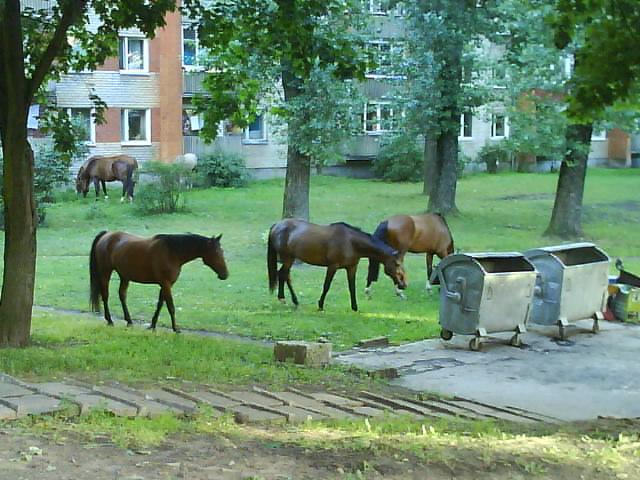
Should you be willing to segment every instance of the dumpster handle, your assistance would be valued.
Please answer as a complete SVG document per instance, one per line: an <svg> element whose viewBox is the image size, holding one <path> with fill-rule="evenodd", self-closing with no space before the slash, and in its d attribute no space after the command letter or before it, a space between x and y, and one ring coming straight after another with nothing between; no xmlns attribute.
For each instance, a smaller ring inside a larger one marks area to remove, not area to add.
<svg viewBox="0 0 640 480"><path fill-rule="evenodd" d="M446 297L455 303L462 304L463 300L463 295L466 289L466 279L462 277L458 277L455 282L458 288L450 291L447 286L443 283L445 290Z"/></svg>

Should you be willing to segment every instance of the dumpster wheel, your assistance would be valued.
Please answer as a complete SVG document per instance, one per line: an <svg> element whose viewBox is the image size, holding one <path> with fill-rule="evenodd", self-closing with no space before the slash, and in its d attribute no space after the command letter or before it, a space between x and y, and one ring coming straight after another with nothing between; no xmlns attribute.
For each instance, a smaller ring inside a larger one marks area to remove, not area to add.
<svg viewBox="0 0 640 480"><path fill-rule="evenodd" d="M560 323L558 325L558 331L559 335L558 335L560 340L566 340L566 328L564 324Z"/></svg>
<svg viewBox="0 0 640 480"><path fill-rule="evenodd" d="M509 343L510 343L511 346L518 347L522 347L522 341L519 334L514 334L511 338Z"/></svg>
<svg viewBox="0 0 640 480"><path fill-rule="evenodd" d="M440 334L441 339L447 341L451 340L453 336L453 332L449 330L443 329L441 329Z"/></svg>
<svg viewBox="0 0 640 480"><path fill-rule="evenodd" d="M481 342L479 337L475 337L470 340L469 345L469 349L472 351L480 351L481 349Z"/></svg>

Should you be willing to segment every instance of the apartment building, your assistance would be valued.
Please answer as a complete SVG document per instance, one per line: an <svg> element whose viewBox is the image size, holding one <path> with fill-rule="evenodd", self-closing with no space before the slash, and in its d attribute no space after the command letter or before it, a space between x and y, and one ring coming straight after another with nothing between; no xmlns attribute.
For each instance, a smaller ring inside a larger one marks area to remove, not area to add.
<svg viewBox="0 0 640 480"><path fill-rule="evenodd" d="M145 38L141 32L134 29L120 31L118 57L110 58L95 71L69 73L54 85L52 93L57 105L85 123L90 154L106 154L125 153L133 156L141 162L155 160L170 162L183 153L205 154L216 147L241 154L245 159L246 165L256 177L283 175L286 167L286 147L273 133L268 113L260 114L247 128L241 129L226 123L219 126L219 135L213 145L206 145L197 135L202 126L202 119L196 115L191 103L193 96L202 92L202 81L206 73L199 63L201 53L196 27L190 20L175 12L167 15L167 25L157 31L153 39ZM394 49L401 48L403 30L402 7L386 10L381 1L371 0L367 3L374 35L369 46L377 55L381 67L368 73L362 88L368 100L362 111L362 133L354 137L347 147L344 164L336 167L348 174L363 174L378 153L381 138L393 129L398 115L390 99L389 72L384 70L385 60ZM476 114L466 113L460 119L460 147L463 154L472 160L485 142L498 142L509 136L509 119L500 109L487 106ZM622 165L630 162L630 137L623 132L615 130L610 132L595 132L589 161L595 164L605 164L617 159ZM109 105L103 125L96 125L92 117L91 94L97 95Z"/></svg>

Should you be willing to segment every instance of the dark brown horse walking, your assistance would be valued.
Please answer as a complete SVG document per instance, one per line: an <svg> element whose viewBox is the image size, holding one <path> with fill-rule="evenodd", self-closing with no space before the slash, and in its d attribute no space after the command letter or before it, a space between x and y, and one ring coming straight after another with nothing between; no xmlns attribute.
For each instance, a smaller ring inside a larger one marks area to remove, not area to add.
<svg viewBox="0 0 640 480"><path fill-rule="evenodd" d="M123 186L122 201L127 197L132 201L135 183L134 178L134 174L138 168L138 164L135 158L127 155L120 155L108 156L96 155L89 158L79 169L76 179L76 191L86 197L89 190L90 182L94 183L97 199L99 196L99 189L101 183L105 199L108 198L105 182L109 182L118 180L122 182Z"/></svg>
<svg viewBox="0 0 640 480"><path fill-rule="evenodd" d="M94 311L100 311L100 296L104 306L104 316L109 326L113 325L108 305L109 281L113 271L117 272L120 277L119 297L122 305L125 319L130 327L132 323L126 303L126 296L129 282L161 285L157 306L149 328L155 329L160 310L165 301L171 317L173 331L179 333L175 319L175 310L171 292L171 288L178 278L182 265L197 258L202 258L203 262L217 273L221 280L228 278L228 272L220 242L221 235L210 238L193 234L161 234L148 238L142 238L123 232L110 232L102 231L94 239L90 254L90 300Z"/></svg>
<svg viewBox="0 0 640 480"><path fill-rule="evenodd" d="M397 252L385 243L354 227L342 222L328 225L318 225L295 219L285 219L272 226L269 233L267 259L269 286L272 292L278 282L278 300L284 301L284 283L286 282L294 304L298 306L298 300L291 283L290 270L296 259L314 265L327 267L322 294L318 303L319 309L323 310L325 298L337 269L346 268L352 310L357 311L355 283L357 266L360 258L366 257L384 264L385 273L390 276L399 289L405 289L404 276ZM278 257L282 264L279 272L277 266Z"/></svg>
<svg viewBox="0 0 640 480"><path fill-rule="evenodd" d="M442 259L454 252L454 244L451 232L443 216L435 213L429 213L418 215L398 215L390 217L380 223L374 232L373 236L398 250L400 261L403 262L406 253L426 253L427 278L426 285L427 290L431 290L430 278L431 278L434 254ZM373 259L369 263L368 279L365 293L369 296L371 284L378 280L379 268L379 262ZM397 289L397 294L403 298L403 293Z"/></svg>

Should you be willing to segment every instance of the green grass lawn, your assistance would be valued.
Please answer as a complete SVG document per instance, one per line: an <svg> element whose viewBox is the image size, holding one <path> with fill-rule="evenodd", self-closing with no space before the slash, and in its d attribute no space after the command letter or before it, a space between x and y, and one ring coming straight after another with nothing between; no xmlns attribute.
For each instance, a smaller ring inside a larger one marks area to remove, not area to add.
<svg viewBox="0 0 640 480"><path fill-rule="evenodd" d="M410 283L405 302L394 296L391 281L383 276L375 287L373 300L367 300L362 293L366 278L366 262L361 262L358 274L358 298L361 312L350 311L345 273L338 272L326 301L325 312L317 312L317 304L324 276L324 268L301 265L293 268L292 279L301 301L300 308L279 304L267 289L265 234L271 224L279 219L282 199L282 180L253 182L248 188L192 191L187 197L189 212L170 215L140 216L131 205L120 204L114 196L107 202L95 202L92 198L60 202L49 207L46 227L39 229L36 295L35 304L88 311L88 253L92 239L99 230L123 230L145 236L161 233L193 232L208 235L223 233L222 243L230 273L229 280L221 281L199 261L186 265L174 289L178 325L184 328L196 328L251 336L256 338L313 340L323 336L332 341L336 349L348 348L362 338L387 334L394 343L437 336L438 293L429 296L424 293L425 274L424 255L409 255L406 262ZM464 251L518 251L560 241L541 236L550 216L557 176L549 174L485 174L466 177L459 182L457 199L461 214L448 218L457 249ZM640 171L591 169L588 175L585 202L584 226L587 240L596 242L612 257L623 257L627 270L640 272ZM345 221L371 232L386 215L423 212L427 203L419 184L398 184L320 176L312 178L311 199L312 221L319 223ZM149 321L157 300L157 287L132 284L129 290L129 305L133 318ZM121 310L117 296L117 278L113 276L110 302L112 313L121 319ZM159 324L169 324L168 315L164 309ZM115 328L124 328L124 322L118 321Z"/></svg>
<svg viewBox="0 0 640 480"><path fill-rule="evenodd" d="M170 215L140 216L131 205L90 199L60 201L48 208L47 223L38 233L38 260L35 304L58 308L88 311L88 254L92 239L101 229L123 230L145 236L161 233L191 232L209 235L223 233L222 241L230 275L224 282L198 260L186 265L174 289L178 325L184 329L202 329L272 340L289 339L315 340L322 336L332 341L335 351L352 347L358 340L386 334L396 344L438 335L438 294L426 295L424 255L409 255L406 261L410 282L405 302L395 296L391 281L382 275L370 301L362 293L366 277L366 262L362 262L358 273L359 313L350 310L345 273L337 274L322 313L316 307L326 269L304 265L295 266L291 274L302 305L298 308L280 304L267 288L265 235L271 224L281 216L282 180L255 182L243 189L214 189L188 192L188 212ZM266 367L272 356L269 347L208 338L183 340L170 334L154 335L138 325L131 331L125 328L117 295L116 274L111 285L111 311L117 316L115 329L107 328L99 315L74 316L36 310L32 330L35 349L0 352L0 370L14 374L46 377L63 373L138 381L173 376L213 382L234 383L234 375L248 384L261 378L277 383L292 380L314 383L319 378ZM458 249L465 251L519 251L560 241L542 237L552 207L556 176L548 174L473 175L458 182L458 204L461 213L448 219ZM640 203L637 191L640 184L640 170L590 170L585 197L585 237L601 246L613 258L622 256L629 271L640 271ZM345 221L371 232L388 214L424 212L426 201L419 184L399 184L319 176L312 179L311 209L313 222ZM158 287L132 284L129 290L129 305L133 318L149 322L156 303ZM169 325L168 313L163 309L159 325ZM218 357L202 357L207 349L217 350ZM192 357L191 362L179 363L177 357Z"/></svg>

